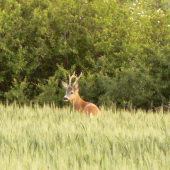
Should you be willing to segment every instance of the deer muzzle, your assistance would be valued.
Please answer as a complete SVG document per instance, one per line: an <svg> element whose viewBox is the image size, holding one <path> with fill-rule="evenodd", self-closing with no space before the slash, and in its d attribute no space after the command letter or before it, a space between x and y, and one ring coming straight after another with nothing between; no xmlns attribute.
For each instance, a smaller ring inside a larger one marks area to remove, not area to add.
<svg viewBox="0 0 170 170"><path fill-rule="evenodd" d="M64 101L68 101L68 99L65 95L64 97Z"/></svg>

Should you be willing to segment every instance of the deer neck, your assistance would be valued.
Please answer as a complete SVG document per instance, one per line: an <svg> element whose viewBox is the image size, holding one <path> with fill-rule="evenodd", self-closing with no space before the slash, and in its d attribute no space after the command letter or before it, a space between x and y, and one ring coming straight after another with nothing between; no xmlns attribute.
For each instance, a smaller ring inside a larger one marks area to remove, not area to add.
<svg viewBox="0 0 170 170"><path fill-rule="evenodd" d="M82 99L78 93L77 94L75 100L72 101L73 105L74 105L75 109L79 111L82 110L83 107L86 102Z"/></svg>

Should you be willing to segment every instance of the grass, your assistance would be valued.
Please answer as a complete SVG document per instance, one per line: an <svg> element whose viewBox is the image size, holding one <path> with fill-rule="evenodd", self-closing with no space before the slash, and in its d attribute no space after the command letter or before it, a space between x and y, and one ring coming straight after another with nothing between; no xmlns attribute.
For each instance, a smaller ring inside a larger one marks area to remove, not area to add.
<svg viewBox="0 0 170 170"><path fill-rule="evenodd" d="M0 104L0 170L56 170L81 170L137 170L135 169L144 170L155 170L159 169L163 170L170 169L170 113L165 114L159 113L154 114L151 112L146 114L144 110L140 110L135 113L122 110L115 112L108 110L102 109L103 117L101 118L90 118L83 116L69 108L65 108L61 109L53 106L35 107L30 107L26 106L20 107L18 105L14 104L6 106Z"/></svg>

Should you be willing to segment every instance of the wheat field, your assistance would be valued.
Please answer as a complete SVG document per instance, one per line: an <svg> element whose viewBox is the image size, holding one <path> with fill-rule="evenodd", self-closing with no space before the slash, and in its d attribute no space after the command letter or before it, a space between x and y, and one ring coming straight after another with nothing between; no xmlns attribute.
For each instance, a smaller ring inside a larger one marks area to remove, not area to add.
<svg viewBox="0 0 170 170"><path fill-rule="evenodd" d="M0 104L0 170L81 170L79 169L88 170L146 170L170 169L170 114L156 113L155 114L151 112L147 113L142 110L138 110L135 114L133 111L106 109L102 108L103 118L90 118L82 115L74 110L70 107L64 108L58 108L54 106L45 105L41 107L37 105L33 107L27 106L26 105L21 107L15 103L7 106Z"/></svg>

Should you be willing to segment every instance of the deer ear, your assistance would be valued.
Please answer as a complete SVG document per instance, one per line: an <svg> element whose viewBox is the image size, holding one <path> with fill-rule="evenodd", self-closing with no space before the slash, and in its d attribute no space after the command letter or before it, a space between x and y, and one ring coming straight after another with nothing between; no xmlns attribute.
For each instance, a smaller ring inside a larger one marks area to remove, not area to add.
<svg viewBox="0 0 170 170"><path fill-rule="evenodd" d="M79 88L79 84L77 82L74 86L74 89L78 90Z"/></svg>
<svg viewBox="0 0 170 170"><path fill-rule="evenodd" d="M68 89L68 84L66 82L62 81L62 84L65 89Z"/></svg>

